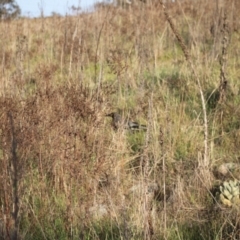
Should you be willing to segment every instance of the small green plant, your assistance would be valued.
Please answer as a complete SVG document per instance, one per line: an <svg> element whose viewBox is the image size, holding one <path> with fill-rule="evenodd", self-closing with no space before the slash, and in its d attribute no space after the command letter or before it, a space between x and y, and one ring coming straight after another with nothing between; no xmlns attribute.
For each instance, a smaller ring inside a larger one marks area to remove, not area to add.
<svg viewBox="0 0 240 240"><path fill-rule="evenodd" d="M240 203L239 199L239 195L240 191L239 190L239 186L240 182L239 181L235 179L234 181L230 180L231 181L224 181L222 186L220 186L220 199L223 204L230 207L234 205L239 205Z"/></svg>

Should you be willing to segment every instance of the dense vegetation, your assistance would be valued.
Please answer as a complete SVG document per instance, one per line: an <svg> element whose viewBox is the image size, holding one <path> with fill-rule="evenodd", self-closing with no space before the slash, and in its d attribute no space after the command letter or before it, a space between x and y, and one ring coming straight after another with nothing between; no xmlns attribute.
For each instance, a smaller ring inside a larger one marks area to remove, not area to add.
<svg viewBox="0 0 240 240"><path fill-rule="evenodd" d="M19 16L21 12L20 8L16 2L14 1L16 0L0 0L0 18L3 19L13 19Z"/></svg>
<svg viewBox="0 0 240 240"><path fill-rule="evenodd" d="M239 16L240 2L232 0L225 1L187 0L164 5L161 1L133 5L123 8L110 5L98 5L94 12L73 16L30 19L24 18L13 21L1 21L0 26L0 44L1 64L0 87L0 204L0 237L16 239L193 239L240 239L238 207L227 208L219 202L215 191L224 179L238 177L237 173L223 176L217 170L222 163L232 162L239 165L240 131L239 87L240 21ZM147 131L132 132L122 129L114 130L111 126L111 119L104 117L108 113L120 110L125 115L147 125Z"/></svg>

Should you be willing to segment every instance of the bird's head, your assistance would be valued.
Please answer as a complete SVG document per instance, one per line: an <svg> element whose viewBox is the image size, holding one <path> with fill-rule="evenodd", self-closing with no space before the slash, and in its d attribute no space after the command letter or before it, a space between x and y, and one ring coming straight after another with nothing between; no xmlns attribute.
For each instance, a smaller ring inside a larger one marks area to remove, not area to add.
<svg viewBox="0 0 240 240"><path fill-rule="evenodd" d="M116 113L114 112L104 115L107 117L111 117L114 118L114 117Z"/></svg>

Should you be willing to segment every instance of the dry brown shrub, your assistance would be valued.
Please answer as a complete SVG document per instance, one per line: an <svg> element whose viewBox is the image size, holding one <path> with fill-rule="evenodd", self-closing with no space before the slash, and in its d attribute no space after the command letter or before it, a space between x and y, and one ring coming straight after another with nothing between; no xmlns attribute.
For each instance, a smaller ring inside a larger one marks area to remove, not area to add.
<svg viewBox="0 0 240 240"><path fill-rule="evenodd" d="M109 144L109 137L104 133L103 122L104 115L100 97L96 100L95 95L90 92L86 87L76 85L69 87L61 87L53 89L39 90L32 96L24 100L2 97L0 100L0 118L1 146L1 176L2 180L0 186L1 196L5 196L5 200L3 200L3 210L1 214L6 214L10 220L11 218L10 210L12 201L12 177L13 171L8 167L12 164L13 152L12 144L13 138L11 133L12 129L10 122L10 113L13 120L14 130L14 138L16 142L17 150L17 167L18 197L24 203L21 206L21 211L28 211L28 203L24 201L29 193L36 198L39 192L45 195L40 195L43 201L47 196L51 196L51 188L56 194L65 194L66 200L74 196L78 196L90 205L99 180L107 171L105 162L108 157L105 146ZM34 172L38 174L39 184L33 185L36 180Z"/></svg>

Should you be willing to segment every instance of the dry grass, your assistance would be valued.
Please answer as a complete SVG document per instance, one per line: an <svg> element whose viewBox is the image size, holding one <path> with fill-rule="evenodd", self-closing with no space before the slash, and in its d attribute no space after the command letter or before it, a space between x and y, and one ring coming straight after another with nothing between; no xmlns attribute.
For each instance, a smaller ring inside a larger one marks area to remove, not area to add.
<svg viewBox="0 0 240 240"><path fill-rule="evenodd" d="M238 209L224 209L216 200L211 188L220 181L213 176L214 170L222 162L239 162L239 63L239 21L237 17L238 2L233 0L217 7L213 2L188 0L165 5L167 16L159 2L131 6L126 9L99 5L96 11L75 16L32 19L23 19L0 23L0 53L1 59L0 92L0 178L0 231L1 238L24 239L237 239L239 235ZM147 131L134 133L119 129L115 132L105 114L118 109L147 125ZM222 86L227 80L227 88Z"/></svg>

